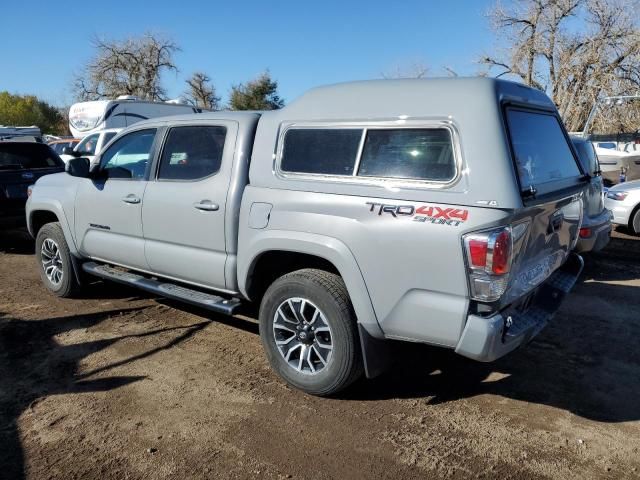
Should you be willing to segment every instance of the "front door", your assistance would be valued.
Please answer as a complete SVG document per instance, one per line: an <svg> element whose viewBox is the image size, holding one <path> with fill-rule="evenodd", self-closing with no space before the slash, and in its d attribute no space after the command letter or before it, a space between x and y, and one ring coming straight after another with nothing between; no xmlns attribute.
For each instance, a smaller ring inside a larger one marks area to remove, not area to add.
<svg viewBox="0 0 640 480"><path fill-rule="evenodd" d="M144 253L144 243L142 225L142 205L149 167L153 154L153 148L156 129L144 129L132 132L118 139L100 158L99 172L91 179L82 179L78 191L76 201L76 236L79 242L80 251L85 255L95 259L134 268L147 270L148 266Z"/></svg>
<svg viewBox="0 0 640 480"><path fill-rule="evenodd" d="M160 158L155 181L150 181L146 189L142 214L144 229L146 258L152 271L157 274L212 288L225 289L225 264L227 256L225 241L225 211L238 127L236 123L220 121L215 125L207 124L176 126L168 130Z"/></svg>

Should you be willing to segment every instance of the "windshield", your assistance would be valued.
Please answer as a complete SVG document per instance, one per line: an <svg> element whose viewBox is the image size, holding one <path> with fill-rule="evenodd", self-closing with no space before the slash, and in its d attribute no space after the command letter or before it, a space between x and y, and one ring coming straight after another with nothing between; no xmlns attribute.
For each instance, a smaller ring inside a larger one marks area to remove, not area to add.
<svg viewBox="0 0 640 480"><path fill-rule="evenodd" d="M554 114L509 108L506 114L512 148L522 191L534 191L540 194L544 194L571 185L580 177L581 173L558 119Z"/></svg>
<svg viewBox="0 0 640 480"><path fill-rule="evenodd" d="M33 169L50 168L64 165L62 161L54 151L48 146L44 144L32 143L10 143L0 143L0 170L23 169Z"/></svg>

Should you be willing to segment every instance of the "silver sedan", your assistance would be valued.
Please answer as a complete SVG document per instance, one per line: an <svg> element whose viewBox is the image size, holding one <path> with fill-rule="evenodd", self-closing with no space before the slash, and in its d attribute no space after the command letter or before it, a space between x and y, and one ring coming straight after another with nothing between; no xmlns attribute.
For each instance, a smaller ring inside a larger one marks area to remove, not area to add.
<svg viewBox="0 0 640 480"><path fill-rule="evenodd" d="M640 179L635 181L627 182L616 185L608 189L605 199L605 205L613 214L613 223L625 226L636 234L640 234Z"/></svg>

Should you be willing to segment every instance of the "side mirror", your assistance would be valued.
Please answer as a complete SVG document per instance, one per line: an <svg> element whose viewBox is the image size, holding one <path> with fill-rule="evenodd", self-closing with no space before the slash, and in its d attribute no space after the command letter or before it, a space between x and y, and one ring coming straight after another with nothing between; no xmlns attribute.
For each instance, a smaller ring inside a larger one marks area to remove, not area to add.
<svg viewBox="0 0 640 480"><path fill-rule="evenodd" d="M76 153L72 147L67 146L63 148L62 153L66 155L68 155L75 156L75 152Z"/></svg>
<svg viewBox="0 0 640 480"><path fill-rule="evenodd" d="M65 170L68 174L75 177L84 178L90 178L90 162L88 158L80 157L82 158L74 158L69 160L66 165Z"/></svg>

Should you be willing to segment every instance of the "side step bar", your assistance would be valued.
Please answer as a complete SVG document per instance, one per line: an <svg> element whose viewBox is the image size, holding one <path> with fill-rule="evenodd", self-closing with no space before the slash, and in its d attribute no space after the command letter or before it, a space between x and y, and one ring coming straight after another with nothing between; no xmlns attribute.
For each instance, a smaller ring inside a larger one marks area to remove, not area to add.
<svg viewBox="0 0 640 480"><path fill-rule="evenodd" d="M162 296L175 300L181 301L216 312L231 315L241 304L240 299L227 299L222 297L188 288L174 284L148 278L141 275L114 268L108 265L98 264L94 262L87 262L82 265L83 270L88 273L98 277L134 287Z"/></svg>

